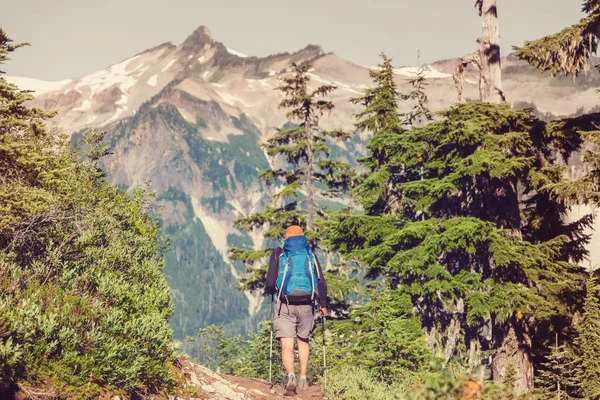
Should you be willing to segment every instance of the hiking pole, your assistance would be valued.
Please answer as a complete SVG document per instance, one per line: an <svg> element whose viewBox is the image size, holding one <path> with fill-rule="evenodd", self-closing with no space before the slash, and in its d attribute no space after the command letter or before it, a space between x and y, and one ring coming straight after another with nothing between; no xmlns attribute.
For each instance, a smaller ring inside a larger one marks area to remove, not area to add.
<svg viewBox="0 0 600 400"><path fill-rule="evenodd" d="M269 367L269 381L271 384L271 388L273 387L272 374L272 365L273 343L273 327L274 305L274 296L275 295L271 294L271 311L270 332L270 346Z"/></svg>
<svg viewBox="0 0 600 400"><path fill-rule="evenodd" d="M322 330L322 336L323 356L324 376L324 387L326 390L327 384L327 374L326 357L325 336L325 314L321 311L322 316L321 320Z"/></svg>

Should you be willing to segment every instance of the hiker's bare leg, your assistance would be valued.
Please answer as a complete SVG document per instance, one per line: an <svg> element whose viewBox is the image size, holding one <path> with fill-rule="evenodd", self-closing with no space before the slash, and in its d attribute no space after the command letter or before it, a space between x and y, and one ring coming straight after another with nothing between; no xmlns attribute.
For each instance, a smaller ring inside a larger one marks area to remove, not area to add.
<svg viewBox="0 0 600 400"><path fill-rule="evenodd" d="M294 338L281 338L282 352L282 361L285 369L288 374L294 373Z"/></svg>
<svg viewBox="0 0 600 400"><path fill-rule="evenodd" d="M310 353L309 342L308 344L308 339L303 339L298 337L297 339L300 370L300 376L306 376Z"/></svg>

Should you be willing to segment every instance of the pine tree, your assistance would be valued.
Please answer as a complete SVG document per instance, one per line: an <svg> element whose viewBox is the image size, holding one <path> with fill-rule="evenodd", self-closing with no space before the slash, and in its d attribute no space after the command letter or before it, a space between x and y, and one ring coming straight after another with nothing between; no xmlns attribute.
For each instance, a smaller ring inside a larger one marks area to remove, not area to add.
<svg viewBox="0 0 600 400"><path fill-rule="evenodd" d="M535 379L537 396L541 399L552 399L562 400L570 398L569 393L573 392L573 385L569 378L574 375L573 366L573 358L571 353L565 344L559 345L558 340L558 334L556 334L555 345L550 347L550 352L546 358L546 362L541 363L541 367Z"/></svg>
<svg viewBox="0 0 600 400"><path fill-rule="evenodd" d="M2 241L2 233L12 232L27 221L32 215L47 212L53 196L45 189L55 183L55 177L63 167L58 162L51 147L60 143L48 130L42 121L55 115L55 113L25 106L25 102L34 99L30 92L20 90L1 77L4 73L0 70L0 172L2 177L0 183L0 215L6 216L0 223L0 248L8 244ZM0 27L0 64L10 60L9 54L26 44L15 44ZM45 169L41 169L39 165L45 165Z"/></svg>
<svg viewBox="0 0 600 400"><path fill-rule="evenodd" d="M281 240L288 225L298 225L306 227L305 233L314 246L318 239L318 226L315 222L317 215L324 216L323 209L316 204L315 195L320 194L325 198L335 198L341 196L352 185L354 173L348 163L332 160L328 158L331 151L327 140L347 140L351 135L341 131L325 131L319 128L319 118L334 108L333 103L325 98L337 88L332 85L322 85L313 90L309 88L310 79L309 72L311 65L306 63L300 65L293 63L291 67L294 75L283 79L283 85L278 88L285 96L280 104L281 108L288 110L287 116L290 123L268 139L263 146L267 153L280 168L261 171L258 176L271 186L283 183L282 187L273 195L274 205L267 207L264 211L236 221L236 225L241 229L247 231L265 227L264 237L272 243ZM255 264L270 255L272 249L260 250L233 248L230 253L232 259L241 261L248 265L250 276L242 281L242 288L252 290L263 287L267 266L254 268Z"/></svg>
<svg viewBox="0 0 600 400"><path fill-rule="evenodd" d="M424 91L428 84L426 80L425 71L422 67L419 67L415 77L408 80L414 90L407 95L403 95L402 99L406 101L413 101L413 107L411 112L407 113L403 124L411 126L421 126L433 120L433 116L428 107L428 97Z"/></svg>
<svg viewBox="0 0 600 400"><path fill-rule="evenodd" d="M551 138L568 136L565 125L545 126L527 111L512 110L506 105L472 103L454 108L443 113L444 120L404 132L392 146L386 146L387 158L378 168L403 165L394 170L395 192L400 202L401 215L385 214L385 204L369 215L339 215L326 226L332 248L382 274L390 288L409 294L425 328L443 332L446 336L443 353L450 358L458 348L478 340L482 350L504 349L494 355L491 368L494 379L502 379L510 354L517 370L515 394L531 390L533 382L532 346L539 338L530 336L540 326L552 326L552 320L569 320L577 303L564 298L575 298L582 278L582 269L569 261L585 254L586 235L581 231L589 225L589 218L570 225L561 222L569 208L547 187L563 183L563 171L556 154L563 150L568 154L567 145ZM493 335L487 339L483 333L489 324ZM414 157L418 152L423 155L422 163ZM422 164L425 178L421 179Z"/></svg>
<svg viewBox="0 0 600 400"><path fill-rule="evenodd" d="M361 97L351 99L351 103L361 105L364 109L354 116L359 120L354 124L357 131L367 131L373 135L367 147L370 153L367 157L358 160L369 172L355 189L361 204L367 214L395 213L399 211L397 207L398 200L394 193L394 180L398 175L398 171L402 170L403 165L393 163L389 156L398 142L400 135L407 130L402 127L402 122L398 113L398 103L400 96L397 87L392 60L382 53L382 62L379 66L379 70L373 70L369 71L374 87L365 90L365 94Z"/></svg>
<svg viewBox="0 0 600 400"><path fill-rule="evenodd" d="M577 366L577 371L575 375L575 380L580 388L581 393L588 399L600 399L600 303L598 299L598 285L593 274L588 280L586 286L586 296L582 318L578 326L578 338L576 342L576 346L577 356L575 362Z"/></svg>

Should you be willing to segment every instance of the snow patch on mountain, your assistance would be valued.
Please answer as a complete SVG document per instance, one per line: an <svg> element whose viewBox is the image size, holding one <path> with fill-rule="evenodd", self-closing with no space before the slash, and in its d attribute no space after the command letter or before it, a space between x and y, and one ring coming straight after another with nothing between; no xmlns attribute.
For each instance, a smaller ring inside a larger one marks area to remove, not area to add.
<svg viewBox="0 0 600 400"><path fill-rule="evenodd" d="M439 71L430 65L426 65L421 68L417 67L404 67L396 68L393 70L396 75L411 77L415 77L419 72L422 68L424 75L424 77L428 79L440 79L451 78L453 74L446 73ZM378 70L382 69L378 66L376 67L370 66L372 67L365 67L371 70Z"/></svg>
<svg viewBox="0 0 600 400"><path fill-rule="evenodd" d="M41 94L53 91L58 90L72 82L72 80L70 79L58 81L47 81L24 77L14 76L4 76L3 78L8 82L18 87L22 90L30 90L35 91L36 96Z"/></svg>
<svg viewBox="0 0 600 400"><path fill-rule="evenodd" d="M307 74L310 78L314 80L328 85L332 85L336 86L341 89L354 94L362 95L363 93L359 90L353 86L339 82L329 80L325 79L318 75L313 73L307 73Z"/></svg>
<svg viewBox="0 0 600 400"><path fill-rule="evenodd" d="M150 86L156 86L157 84L158 78L158 74L155 74L148 79L147 84Z"/></svg>
<svg viewBox="0 0 600 400"><path fill-rule="evenodd" d="M140 75L150 67L143 64L143 63L136 66L134 70L128 71L128 66L139 57L139 55L97 72L79 79L79 80L73 89L78 89L89 88L93 94L103 90L105 90L115 85L119 85L121 90L125 91L135 85L137 81L136 77Z"/></svg>
<svg viewBox="0 0 600 400"><path fill-rule="evenodd" d="M264 88L271 89L275 87L273 85L269 83L268 79L246 79L246 83L247 82L249 87L252 89L256 88L256 85L260 85Z"/></svg>
<svg viewBox="0 0 600 400"><path fill-rule="evenodd" d="M228 48L226 48L229 53L237 56L242 58L246 58L249 56L247 55L232 49Z"/></svg>
<svg viewBox="0 0 600 400"><path fill-rule="evenodd" d="M238 97L232 95L226 92L222 91L216 91L216 92L228 105L233 106L235 107L240 105L246 107L252 107L242 99Z"/></svg>
<svg viewBox="0 0 600 400"><path fill-rule="evenodd" d="M428 79L440 79L451 78L452 74L445 73L441 72L430 66L426 66L423 70L424 77ZM420 70L419 68L415 67L404 67L400 68L394 69L394 74L410 77L416 77Z"/></svg>
<svg viewBox="0 0 600 400"><path fill-rule="evenodd" d="M175 59L172 60L160 71L163 72L169 69L177 60Z"/></svg>

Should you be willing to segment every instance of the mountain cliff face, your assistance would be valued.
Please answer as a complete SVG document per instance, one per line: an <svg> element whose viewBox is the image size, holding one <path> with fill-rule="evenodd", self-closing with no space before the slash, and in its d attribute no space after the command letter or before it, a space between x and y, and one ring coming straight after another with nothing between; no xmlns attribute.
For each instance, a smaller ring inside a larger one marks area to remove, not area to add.
<svg viewBox="0 0 600 400"><path fill-rule="evenodd" d="M258 171L269 166L269 160L258 144L286 122L285 113L277 107L282 98L276 89L280 77L287 72L291 62L309 61L314 65L310 76L313 87L330 82L339 87L330 98L337 107L321 120L326 129L351 129L356 108L349 103L350 98L359 96L370 83L368 68L354 64L312 45L293 53L283 53L262 58L243 55L214 40L206 27L200 27L180 45L166 43L85 77L57 82L44 82L13 77L6 78L26 89L39 89L34 105L60 111L53 123L77 142L85 130L92 128L105 130L114 154L105 158L105 168L111 181L128 187L141 186L147 179L157 193L165 231L173 242L165 272L172 288L176 311L172 324L177 338L193 335L198 328L213 323L224 323L233 331L246 331L266 313L260 294L242 293L237 288L237 279L244 269L228 260L227 253L229 246L245 246L259 248L263 245L260 231L249 235L236 230L232 222L238 217L245 216L270 203L268 191L257 178ZM517 60L509 58L504 60L504 85L509 100L517 105L534 105L541 114L568 115L592 109L597 103L596 88L600 86L600 75L591 73L574 80L570 78L550 79ZM446 60L425 67L431 108L437 111L451 106L457 98L452 76L457 60ZM333 150L349 160L365 151L363 137ZM404 67L396 70L400 91L410 91L407 79L415 74L416 68ZM466 98L477 98L477 78L471 70L467 75ZM581 171L581 161L573 160L572 173L576 175ZM593 253L594 263L600 259ZM412 105L403 104L407 111Z"/></svg>

